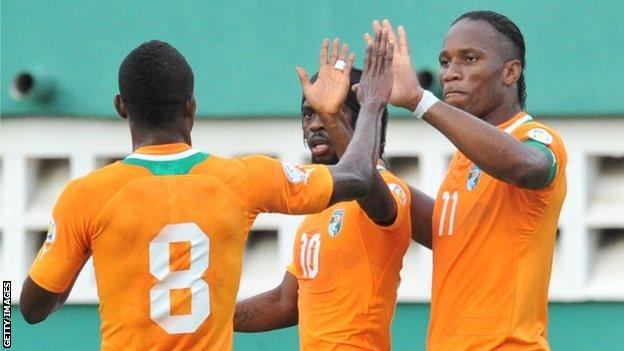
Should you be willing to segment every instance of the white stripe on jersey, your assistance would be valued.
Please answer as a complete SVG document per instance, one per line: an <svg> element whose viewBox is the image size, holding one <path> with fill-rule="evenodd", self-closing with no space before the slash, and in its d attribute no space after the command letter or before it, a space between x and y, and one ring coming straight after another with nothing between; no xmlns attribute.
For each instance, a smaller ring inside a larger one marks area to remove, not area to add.
<svg viewBox="0 0 624 351"><path fill-rule="evenodd" d="M179 153L171 154L159 155L147 154L143 154L135 153L130 155L125 158L129 159L138 159L150 161L170 161L182 159L194 155L200 151L196 149L192 148Z"/></svg>
<svg viewBox="0 0 624 351"><path fill-rule="evenodd" d="M505 129L504 131L507 133L511 134L514 130L522 124L533 119L530 115L529 116L528 114L523 117L519 119L515 122L506 128Z"/></svg>

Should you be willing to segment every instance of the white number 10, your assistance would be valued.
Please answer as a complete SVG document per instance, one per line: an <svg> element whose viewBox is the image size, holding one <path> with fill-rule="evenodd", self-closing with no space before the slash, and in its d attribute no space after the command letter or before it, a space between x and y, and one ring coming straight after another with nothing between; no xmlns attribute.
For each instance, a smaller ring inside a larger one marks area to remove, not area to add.
<svg viewBox="0 0 624 351"><path fill-rule="evenodd" d="M455 191L451 194L447 191L445 191L442 196L443 202L442 210L440 218L439 225L438 235L440 236L444 235L445 223L446 215L448 207L448 203L451 198L453 201L450 212L450 216L449 221L448 230L447 234L450 236L453 235L454 225L454 219L459 195L457 191Z"/></svg>
<svg viewBox="0 0 624 351"><path fill-rule="evenodd" d="M314 234L309 238L307 234L303 233L301 237L300 262L304 277L314 279L317 275L319 271L319 258L321 241L320 240L320 234Z"/></svg>

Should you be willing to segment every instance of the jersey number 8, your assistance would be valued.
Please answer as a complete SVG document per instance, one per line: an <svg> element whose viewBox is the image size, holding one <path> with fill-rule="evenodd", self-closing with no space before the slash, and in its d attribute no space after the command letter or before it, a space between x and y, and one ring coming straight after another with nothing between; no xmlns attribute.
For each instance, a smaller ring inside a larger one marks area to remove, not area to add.
<svg viewBox="0 0 624 351"><path fill-rule="evenodd" d="M150 318L170 334L192 333L196 331L201 324L205 321L210 314L210 306L209 285L202 278L209 265L209 238L195 223L167 224L149 244L149 269L151 274L159 280L150 291ZM188 270L170 271L170 244L175 242L190 242L190 265ZM183 315L171 315L171 296L170 292L175 289L190 289L191 295L191 313Z"/></svg>

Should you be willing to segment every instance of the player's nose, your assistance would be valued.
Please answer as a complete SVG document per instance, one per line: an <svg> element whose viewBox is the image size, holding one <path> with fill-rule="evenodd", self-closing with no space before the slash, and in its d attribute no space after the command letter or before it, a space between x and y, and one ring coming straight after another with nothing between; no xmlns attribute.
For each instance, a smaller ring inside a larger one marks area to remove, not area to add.
<svg viewBox="0 0 624 351"><path fill-rule="evenodd" d="M318 131L323 129L324 127L324 126L321 120L317 114L314 114L313 118L309 125L309 129L312 131Z"/></svg>

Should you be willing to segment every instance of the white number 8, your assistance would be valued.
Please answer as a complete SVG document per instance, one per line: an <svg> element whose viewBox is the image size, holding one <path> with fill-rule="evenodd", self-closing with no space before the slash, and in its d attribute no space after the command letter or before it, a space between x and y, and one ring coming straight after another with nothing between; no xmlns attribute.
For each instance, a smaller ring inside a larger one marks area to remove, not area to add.
<svg viewBox="0 0 624 351"><path fill-rule="evenodd" d="M150 291L150 315L152 320L170 334L194 333L210 314L210 308L209 285L202 278L209 265L209 238L195 223L167 224L156 237L149 243L149 269L151 274L159 280ZM190 242L191 246L190 253L190 265L189 270L171 271L169 267L170 257L169 247L172 242ZM171 315L170 289L191 288L191 314L185 315Z"/></svg>

